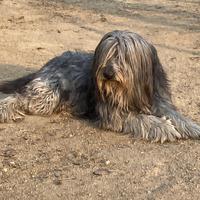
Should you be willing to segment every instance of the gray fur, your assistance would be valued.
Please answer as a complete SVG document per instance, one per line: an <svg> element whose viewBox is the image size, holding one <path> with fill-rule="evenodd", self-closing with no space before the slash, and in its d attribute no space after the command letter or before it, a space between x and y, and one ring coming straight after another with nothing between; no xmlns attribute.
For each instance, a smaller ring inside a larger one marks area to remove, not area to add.
<svg viewBox="0 0 200 200"><path fill-rule="evenodd" d="M52 113L64 110L74 115L83 116L91 116L95 117L100 128L126 133L132 133L135 137L139 137L147 140L157 142L174 141L181 138L200 138L200 127L192 121L187 119L180 114L172 103L171 98L170 90L167 77L159 60L155 47L140 36L138 34L126 31L113 31L105 35L100 42L93 54L81 52L66 52L60 56L51 60L37 72L32 75L21 78L12 82L0 84L0 91L5 92L6 87L13 91L12 85L18 83L17 93L12 96L0 101L0 123L23 118L26 114L51 115Z"/></svg>

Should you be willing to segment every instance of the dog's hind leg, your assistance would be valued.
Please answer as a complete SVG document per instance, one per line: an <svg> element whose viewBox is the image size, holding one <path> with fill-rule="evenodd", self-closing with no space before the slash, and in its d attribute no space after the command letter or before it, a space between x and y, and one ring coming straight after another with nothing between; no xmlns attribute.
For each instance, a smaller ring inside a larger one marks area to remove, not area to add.
<svg viewBox="0 0 200 200"><path fill-rule="evenodd" d="M10 96L2 100L0 100L0 123L2 123L12 121L16 121L21 120L23 119L25 115L23 109L22 111L23 103L23 102L19 95L12 95L14 96Z"/></svg>
<svg viewBox="0 0 200 200"><path fill-rule="evenodd" d="M47 80L47 82L43 80L43 81L39 78L32 80L28 85L27 85L22 93L17 93L0 101L0 122L16 121L24 118L25 114L40 115L51 115L59 105L60 101L60 97L59 88L55 86L54 87L50 87Z"/></svg>
<svg viewBox="0 0 200 200"><path fill-rule="evenodd" d="M24 109L27 113L35 115L51 115L55 110L58 106L60 102L60 91L58 86L56 85L50 86L49 82L44 80L42 80L39 78L32 80L31 84L27 85L24 95L25 96L24 101Z"/></svg>

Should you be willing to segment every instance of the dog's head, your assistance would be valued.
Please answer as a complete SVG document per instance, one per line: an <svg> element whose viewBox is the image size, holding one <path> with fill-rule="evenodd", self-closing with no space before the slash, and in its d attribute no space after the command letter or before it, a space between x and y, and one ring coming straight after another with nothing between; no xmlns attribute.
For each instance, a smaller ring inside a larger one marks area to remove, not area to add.
<svg viewBox="0 0 200 200"><path fill-rule="evenodd" d="M153 88L153 66L157 58L157 54L155 48L149 43L136 33L125 31L114 31L106 34L102 39L95 50L94 61L94 75L99 98L106 102L119 107L126 110L135 110L148 112L152 104Z"/></svg>

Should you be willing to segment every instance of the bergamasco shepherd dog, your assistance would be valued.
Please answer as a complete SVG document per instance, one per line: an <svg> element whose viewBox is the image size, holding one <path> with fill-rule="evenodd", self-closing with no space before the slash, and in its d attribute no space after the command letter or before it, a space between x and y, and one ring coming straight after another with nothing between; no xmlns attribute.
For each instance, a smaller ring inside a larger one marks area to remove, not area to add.
<svg viewBox="0 0 200 200"><path fill-rule="evenodd" d="M102 129L125 133L132 133L134 137L142 138L149 141L156 142L174 141L181 138L185 139L189 138L200 139L200 127L192 121L186 118L178 112L171 99L170 88L167 76L159 59L155 47L139 35L133 32L116 30L108 33L103 37L93 53L68 51L59 56L52 59L38 71L21 78L12 81L8 81L0 83L0 92L7 93L12 95L4 99L0 100L0 122L16 121L24 118L26 114L39 115L47 115L64 110L75 116L83 117L95 118L97 125Z"/></svg>

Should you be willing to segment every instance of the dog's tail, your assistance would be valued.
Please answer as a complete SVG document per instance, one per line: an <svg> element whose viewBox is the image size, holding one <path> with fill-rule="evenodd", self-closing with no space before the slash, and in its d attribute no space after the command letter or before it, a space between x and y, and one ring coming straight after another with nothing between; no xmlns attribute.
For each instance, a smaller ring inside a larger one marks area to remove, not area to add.
<svg viewBox="0 0 200 200"><path fill-rule="evenodd" d="M35 75L35 73L30 73L32 74L29 74L23 77L13 80L10 81L6 81L0 82L0 92L7 94L11 94L17 92L17 93L21 93L21 92L25 86L27 84L34 79Z"/></svg>
<svg viewBox="0 0 200 200"><path fill-rule="evenodd" d="M186 139L187 138L200 139L200 126L193 122L192 120L188 119L178 112L175 107L171 104L166 102L162 103L160 102L157 110L156 115L165 116L171 121L175 128L181 135L181 137Z"/></svg>

